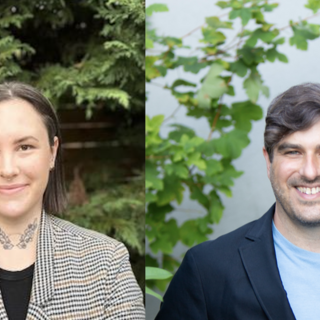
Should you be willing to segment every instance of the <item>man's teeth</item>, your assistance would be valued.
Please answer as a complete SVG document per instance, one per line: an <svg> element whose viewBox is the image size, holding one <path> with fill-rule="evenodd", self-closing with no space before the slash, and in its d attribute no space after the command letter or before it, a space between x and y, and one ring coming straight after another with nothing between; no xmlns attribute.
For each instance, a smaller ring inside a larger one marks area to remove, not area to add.
<svg viewBox="0 0 320 320"><path fill-rule="evenodd" d="M298 190L303 193L311 195L309 194L315 194L319 192L320 192L320 187L313 188L297 187Z"/></svg>

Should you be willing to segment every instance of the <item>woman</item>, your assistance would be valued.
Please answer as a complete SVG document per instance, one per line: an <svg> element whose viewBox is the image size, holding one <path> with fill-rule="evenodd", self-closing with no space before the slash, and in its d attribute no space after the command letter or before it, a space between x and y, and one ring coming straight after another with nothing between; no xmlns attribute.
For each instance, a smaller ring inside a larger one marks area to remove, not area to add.
<svg viewBox="0 0 320 320"><path fill-rule="evenodd" d="M0 85L0 287L1 291L0 302L0 319L18 320L23 319L74 319L78 320L99 319L144 319L144 310L141 291L138 286L131 269L126 248L119 242L104 235L75 226L52 215L65 210L66 200L62 170L61 147L61 136L57 117L48 100L33 87L20 83L12 82Z"/></svg>

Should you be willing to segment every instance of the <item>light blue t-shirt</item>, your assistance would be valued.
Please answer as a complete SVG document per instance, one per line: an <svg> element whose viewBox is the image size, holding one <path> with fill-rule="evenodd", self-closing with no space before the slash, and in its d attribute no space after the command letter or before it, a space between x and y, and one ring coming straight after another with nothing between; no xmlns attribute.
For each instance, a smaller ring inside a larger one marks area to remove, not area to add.
<svg viewBox="0 0 320 320"><path fill-rule="evenodd" d="M286 291L290 305L297 320L320 320L320 254L301 249L290 242L279 232L273 223L272 229L276 256L279 271L283 286Z"/></svg>

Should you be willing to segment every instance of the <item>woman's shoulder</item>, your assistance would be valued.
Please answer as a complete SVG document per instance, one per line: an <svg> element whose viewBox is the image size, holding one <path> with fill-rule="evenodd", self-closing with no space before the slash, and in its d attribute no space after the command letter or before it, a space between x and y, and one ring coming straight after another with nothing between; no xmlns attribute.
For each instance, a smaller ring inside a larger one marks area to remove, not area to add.
<svg viewBox="0 0 320 320"><path fill-rule="evenodd" d="M50 215L50 219L56 243L62 241L65 245L68 243L71 245L85 246L87 248L92 246L96 246L96 248L107 248L110 250L115 250L121 248L126 250L123 244L117 240L99 232L82 227L63 219Z"/></svg>

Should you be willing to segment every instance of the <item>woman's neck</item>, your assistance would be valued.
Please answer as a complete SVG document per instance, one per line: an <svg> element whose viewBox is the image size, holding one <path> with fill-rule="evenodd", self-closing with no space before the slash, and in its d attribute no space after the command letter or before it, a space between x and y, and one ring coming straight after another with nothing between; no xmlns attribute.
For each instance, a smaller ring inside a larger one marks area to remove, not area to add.
<svg viewBox="0 0 320 320"><path fill-rule="evenodd" d="M0 219L0 268L13 271L21 270L29 266L35 262L36 254L36 248L39 230L41 214L32 215L32 216L26 219L26 217L21 221L16 221L16 223L12 223L12 221L4 221Z"/></svg>

